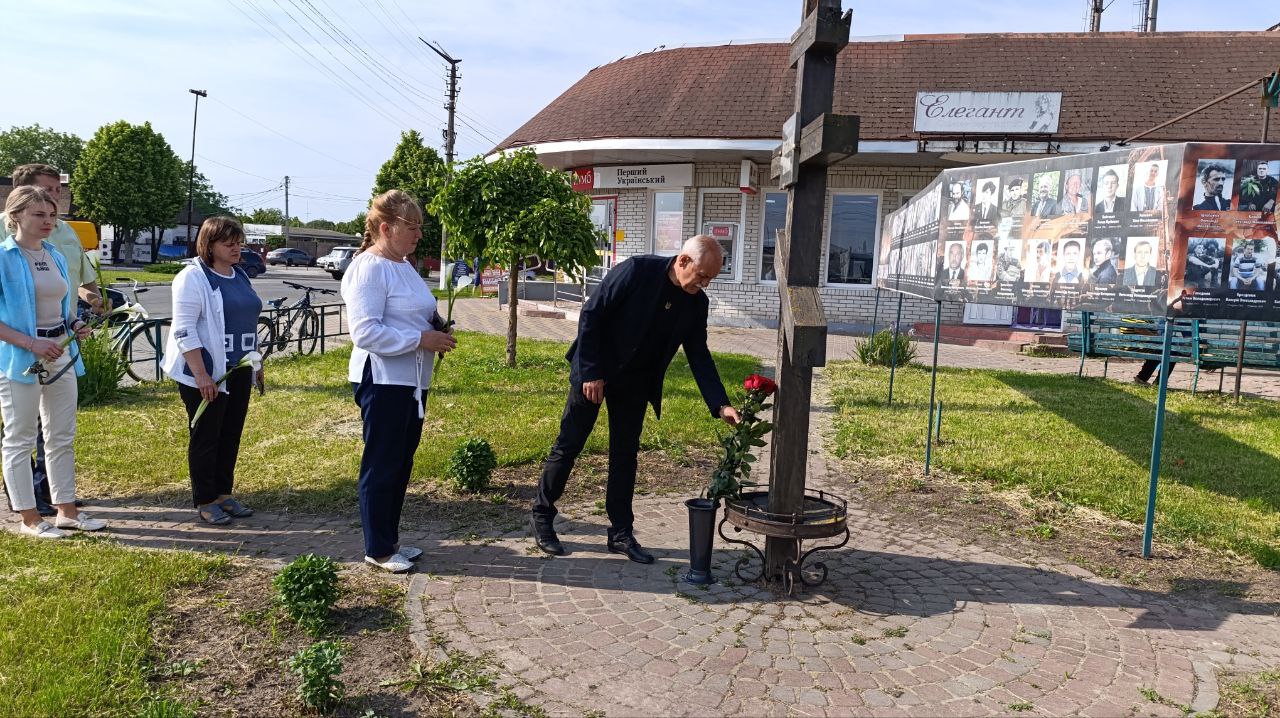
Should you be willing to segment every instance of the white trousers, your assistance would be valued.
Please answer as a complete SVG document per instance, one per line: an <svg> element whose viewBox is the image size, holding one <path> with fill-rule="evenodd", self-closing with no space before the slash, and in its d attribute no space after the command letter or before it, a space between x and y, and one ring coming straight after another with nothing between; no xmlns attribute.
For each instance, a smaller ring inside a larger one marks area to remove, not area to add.
<svg viewBox="0 0 1280 718"><path fill-rule="evenodd" d="M70 369L52 384L24 383L0 377L0 414L4 427L0 453L3 463L3 480L14 511L30 510L36 507L31 462L37 439L37 416L43 427L47 471L52 503L65 504L75 501L74 440L76 430L77 382L74 369ZM50 375L57 374L70 360L71 352L65 352L57 361L45 363Z"/></svg>

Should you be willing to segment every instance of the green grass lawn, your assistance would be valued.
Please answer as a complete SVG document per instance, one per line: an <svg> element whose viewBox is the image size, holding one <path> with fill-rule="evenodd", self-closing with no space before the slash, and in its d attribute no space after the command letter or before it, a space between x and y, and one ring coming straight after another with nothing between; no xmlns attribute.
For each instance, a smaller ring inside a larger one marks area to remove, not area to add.
<svg viewBox="0 0 1280 718"><path fill-rule="evenodd" d="M1058 375L940 368L937 394L943 403L942 444L934 449L933 465L961 477L1023 487L1038 495L1051 495L1138 524L1144 520L1154 417L1155 389L1100 379ZM1194 540L1207 546L1237 551L1270 568L1280 567L1280 403L1264 400L1235 401L1220 396L1170 392L1157 509L1156 536L1165 541ZM833 399L837 408L835 448L843 456L923 462L930 372L917 366L898 371L893 408L884 406L889 370L842 362L831 369Z"/></svg>
<svg viewBox="0 0 1280 718"><path fill-rule="evenodd" d="M172 283L176 274L136 271L105 270L101 273L103 282L109 286L117 282L129 283L132 279L141 282L155 282Z"/></svg>
<svg viewBox="0 0 1280 718"><path fill-rule="evenodd" d="M151 622L171 589L205 580L220 564L220 560L179 552L150 552L120 548L99 540L40 541L0 532L0 667L0 716L133 715L146 698Z"/></svg>
<svg viewBox="0 0 1280 718"><path fill-rule="evenodd" d="M255 504L323 512L347 510L356 503L355 487L362 444L362 424L346 378L349 353L345 348L322 356L274 358L268 362L267 394L252 401L237 468L237 492ZM535 473L556 435L568 387L568 368L564 343L520 340L517 369L505 368L505 338L463 332L458 349L444 361L431 393L426 424L414 469L415 480L434 481L445 477L449 455L460 441L475 435L489 440L502 465L525 465ZM173 383L154 383L128 390L118 401L80 411L77 438L77 471L84 494L117 496L186 495L189 490L185 454L187 442L186 418ZM716 432L725 425L710 416L680 352L667 376L663 417L658 422L649 411L641 445L679 458L691 450L717 451ZM730 389L757 368L757 361L747 356L717 356L721 376ZM604 452L607 448L607 423L603 415L585 451Z"/></svg>

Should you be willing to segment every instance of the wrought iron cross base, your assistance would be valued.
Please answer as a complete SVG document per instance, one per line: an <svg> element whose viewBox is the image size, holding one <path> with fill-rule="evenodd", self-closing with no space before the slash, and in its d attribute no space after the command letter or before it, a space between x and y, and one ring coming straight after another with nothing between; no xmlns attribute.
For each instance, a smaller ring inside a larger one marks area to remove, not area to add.
<svg viewBox="0 0 1280 718"><path fill-rule="evenodd" d="M744 573L744 569L752 565L753 559L750 554L740 557L735 564L734 571L738 578L746 583L762 582L767 585L780 581L783 589L788 596L794 595L797 584L812 588L825 582L828 576L828 568L823 561L815 561L811 568L806 567L809 557L816 552L834 550L844 546L850 541L850 532L847 526L843 529L843 537L838 543L831 545L819 545L803 551L802 539L791 539L793 548L792 553L793 558L787 558L782 576L765 576L765 553L754 544L746 540L731 538L724 531L725 525L729 524L737 535L743 529L734 525L725 518L719 524L718 533L725 542L744 546L753 552L760 565L757 570Z"/></svg>

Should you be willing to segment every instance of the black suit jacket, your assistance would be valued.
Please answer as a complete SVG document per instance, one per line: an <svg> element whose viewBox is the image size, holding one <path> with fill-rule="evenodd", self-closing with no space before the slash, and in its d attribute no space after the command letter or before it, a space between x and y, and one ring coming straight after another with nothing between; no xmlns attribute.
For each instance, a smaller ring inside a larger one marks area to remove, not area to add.
<svg viewBox="0 0 1280 718"><path fill-rule="evenodd" d="M635 354L656 312L659 294L665 282L669 282L668 271L674 259L653 255L639 255L622 262L612 269L586 303L580 315L577 337L566 355L571 365L571 381L574 386L597 380L614 381ZM720 408L730 404L707 345L707 322L709 303L705 293L700 292L694 297L693 310L676 314L671 318L674 323L667 346L661 347L661 371L639 379L645 385L638 388L660 418L663 384L666 371L677 349L682 346L699 389L712 415L718 417Z"/></svg>
<svg viewBox="0 0 1280 718"><path fill-rule="evenodd" d="M1201 203L1193 205L1193 209L1198 210L1223 211L1230 209L1230 200L1226 197L1221 198L1222 207L1220 208L1214 197L1210 196L1205 198Z"/></svg>

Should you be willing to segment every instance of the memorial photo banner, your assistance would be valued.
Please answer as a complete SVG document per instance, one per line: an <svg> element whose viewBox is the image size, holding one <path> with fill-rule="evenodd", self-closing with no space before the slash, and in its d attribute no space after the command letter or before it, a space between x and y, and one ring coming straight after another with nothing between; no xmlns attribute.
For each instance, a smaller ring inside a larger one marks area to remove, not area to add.
<svg viewBox="0 0 1280 718"><path fill-rule="evenodd" d="M884 220L877 267L877 286L935 300L1177 317L1280 321L1280 269L1277 265L1277 205L1280 201L1280 145L1185 143L945 170L931 184Z"/></svg>

